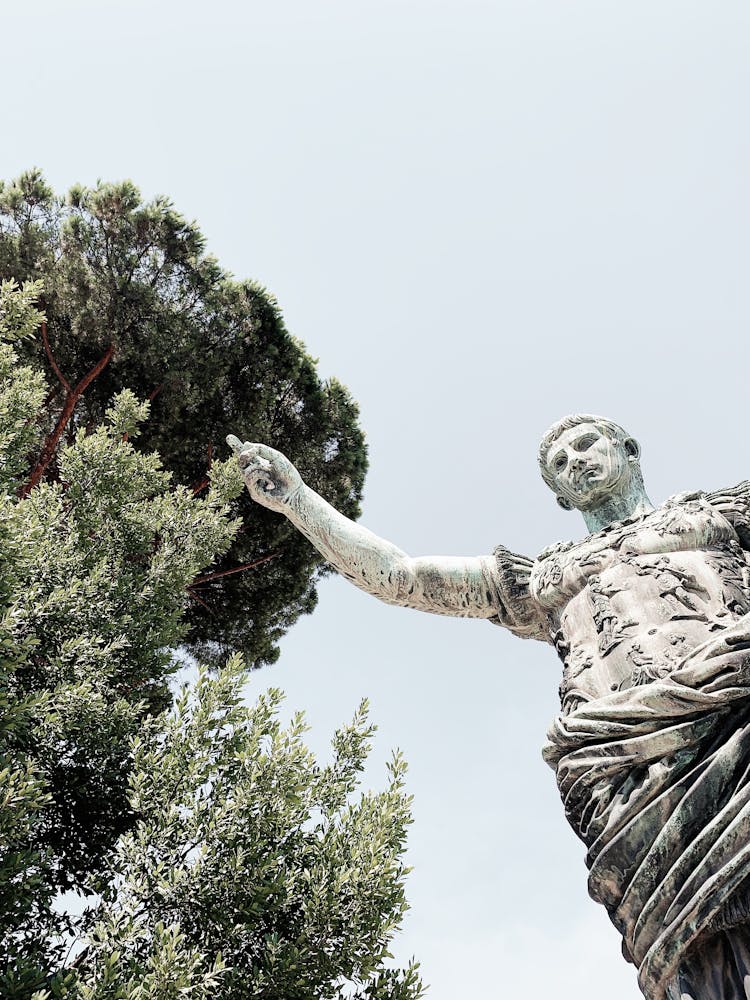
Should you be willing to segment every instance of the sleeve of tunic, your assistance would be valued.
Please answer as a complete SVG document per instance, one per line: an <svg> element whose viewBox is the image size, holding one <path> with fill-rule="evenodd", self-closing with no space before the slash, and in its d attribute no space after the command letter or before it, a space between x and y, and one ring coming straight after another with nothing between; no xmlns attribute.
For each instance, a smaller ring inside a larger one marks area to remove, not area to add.
<svg viewBox="0 0 750 1000"><path fill-rule="evenodd" d="M533 598L527 581L519 581L517 574L513 568L514 554L503 546L499 545L494 550L493 555L494 563L491 575L494 592L494 601L497 608L497 614L489 619L491 623L504 627L520 638L530 638L550 643L551 639L549 626L545 614Z"/></svg>

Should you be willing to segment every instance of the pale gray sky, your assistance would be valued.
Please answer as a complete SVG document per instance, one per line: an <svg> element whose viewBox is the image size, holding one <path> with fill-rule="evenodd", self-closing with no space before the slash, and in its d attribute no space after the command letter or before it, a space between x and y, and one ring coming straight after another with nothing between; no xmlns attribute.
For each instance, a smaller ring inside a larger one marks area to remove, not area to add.
<svg viewBox="0 0 750 1000"><path fill-rule="evenodd" d="M750 230L748 105L750 8L739 0L567 0L258 0L201 2L31 0L3 7L2 177L39 164L56 187L131 176L146 194L167 193L185 214L198 219L223 265L262 281L279 297L290 328L358 398L372 458L362 521L413 554L488 552L498 541L532 556L554 539L582 535L582 521L559 510L536 472L536 444L549 423L570 410L601 412L624 424L642 443L647 486L655 502L678 490L729 485L749 476L747 408ZM288 635L279 664L257 675L256 691L271 683L286 689L290 707L307 709L316 749L367 693L380 728L370 781L378 784L389 748L398 744L409 759L415 818L411 839L411 911L397 956L420 957L432 1000L468 997L543 999L553 986L558 1000L633 1000L640 995L604 911L587 898L583 851L564 821L552 774L539 752L554 710L560 667L553 651L482 623L446 620L386 607L336 579L324 583L318 610Z"/></svg>

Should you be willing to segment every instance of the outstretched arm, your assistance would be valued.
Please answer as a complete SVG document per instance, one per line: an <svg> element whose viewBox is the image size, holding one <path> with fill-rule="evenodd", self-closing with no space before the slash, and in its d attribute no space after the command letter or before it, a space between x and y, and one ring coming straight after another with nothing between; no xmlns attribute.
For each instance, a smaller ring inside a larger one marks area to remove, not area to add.
<svg viewBox="0 0 750 1000"><path fill-rule="evenodd" d="M521 634L531 634L519 623L519 629L513 628L514 613L509 604L514 600L503 577L514 584L519 595L526 587L532 564L530 560L508 553L504 563L506 574L499 573L497 556L412 558L394 545L344 516L305 484L293 464L275 449L259 444L243 444L231 435L227 440L237 453L249 494L258 502L285 515L340 573L361 589L388 603L446 615L497 620Z"/></svg>

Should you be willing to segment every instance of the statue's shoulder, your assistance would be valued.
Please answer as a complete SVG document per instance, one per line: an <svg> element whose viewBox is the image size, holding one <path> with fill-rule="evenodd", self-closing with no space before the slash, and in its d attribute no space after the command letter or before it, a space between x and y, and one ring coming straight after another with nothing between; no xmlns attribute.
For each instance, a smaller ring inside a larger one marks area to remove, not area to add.
<svg viewBox="0 0 750 1000"><path fill-rule="evenodd" d="M750 480L745 480L736 485L708 492L704 494L705 498L713 504L729 501L735 502L738 505L750 506Z"/></svg>
<svg viewBox="0 0 750 1000"><path fill-rule="evenodd" d="M547 546L541 551L537 557L537 561L542 561L567 552L574 548L578 543L566 540L567 541L557 541Z"/></svg>
<svg viewBox="0 0 750 1000"><path fill-rule="evenodd" d="M734 486L712 491L705 494L705 500L727 518L734 528L744 549L750 550L750 480L745 480Z"/></svg>

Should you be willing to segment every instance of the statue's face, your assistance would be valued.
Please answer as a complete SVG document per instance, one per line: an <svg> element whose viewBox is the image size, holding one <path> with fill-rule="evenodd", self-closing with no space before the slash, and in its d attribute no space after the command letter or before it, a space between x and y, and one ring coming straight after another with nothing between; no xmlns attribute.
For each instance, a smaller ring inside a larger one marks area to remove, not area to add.
<svg viewBox="0 0 750 1000"><path fill-rule="evenodd" d="M582 510L589 510L597 506L612 494L628 488L633 457L637 457L637 445L633 442L615 443L594 423L583 423L564 431L548 450L546 458L546 466L555 492L561 505Z"/></svg>

